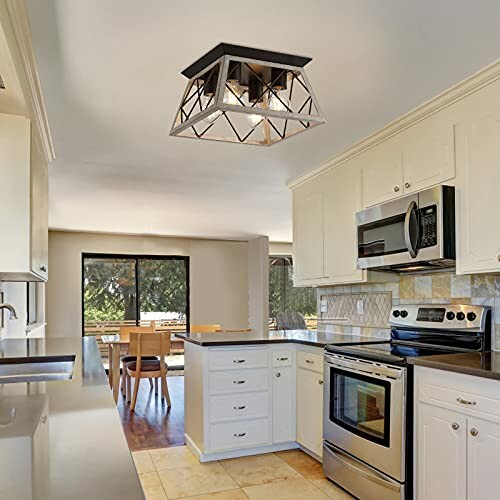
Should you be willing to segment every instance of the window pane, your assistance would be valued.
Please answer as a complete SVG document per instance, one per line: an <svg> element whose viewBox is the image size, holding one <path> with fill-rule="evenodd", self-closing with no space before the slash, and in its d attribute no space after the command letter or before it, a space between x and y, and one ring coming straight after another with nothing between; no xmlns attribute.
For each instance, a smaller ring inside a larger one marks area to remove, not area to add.
<svg viewBox="0 0 500 500"><path fill-rule="evenodd" d="M93 330L100 322L129 321L135 324L136 318L135 265L134 259L90 258L85 258L83 271L84 297L84 318L85 328L84 334L92 334Z"/></svg>
<svg viewBox="0 0 500 500"><path fill-rule="evenodd" d="M139 268L140 319L145 320L185 322L187 311L187 272L185 259L139 259Z"/></svg>

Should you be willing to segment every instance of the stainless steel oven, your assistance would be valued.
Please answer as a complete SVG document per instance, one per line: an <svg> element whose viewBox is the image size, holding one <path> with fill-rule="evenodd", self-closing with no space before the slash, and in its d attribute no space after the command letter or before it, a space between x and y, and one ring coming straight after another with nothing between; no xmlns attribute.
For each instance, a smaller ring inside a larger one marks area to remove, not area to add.
<svg viewBox="0 0 500 500"><path fill-rule="evenodd" d="M442 185L429 189L366 209L356 214L357 233L358 269L375 269L398 272L412 272L432 270L439 270L455 266L455 196L453 187Z"/></svg>
<svg viewBox="0 0 500 500"><path fill-rule="evenodd" d="M384 491L385 495L378 498L404 498L405 462L406 366L393 366L378 362L337 354L325 354L324 375L324 467L334 476L340 474L348 482L350 477L357 482L356 492L364 480L370 492L361 498L377 498L372 496L374 491Z"/></svg>

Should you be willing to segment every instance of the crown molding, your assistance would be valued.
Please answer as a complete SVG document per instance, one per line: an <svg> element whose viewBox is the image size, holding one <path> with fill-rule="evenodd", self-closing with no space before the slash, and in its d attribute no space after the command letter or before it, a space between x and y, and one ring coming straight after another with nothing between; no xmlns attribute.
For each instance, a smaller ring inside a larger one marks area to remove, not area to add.
<svg viewBox="0 0 500 500"><path fill-rule="evenodd" d="M47 115L44 101L33 48L29 21L25 0L0 0L0 25L4 32L19 80L26 104L34 127L35 138L48 164L55 159L55 154Z"/></svg>
<svg viewBox="0 0 500 500"><path fill-rule="evenodd" d="M417 123L433 115L497 80L500 79L500 58L498 60L436 96L353 145L348 149L335 155L318 167L311 170L302 175L292 179L287 184L288 188L293 189L310 180L360 154Z"/></svg>

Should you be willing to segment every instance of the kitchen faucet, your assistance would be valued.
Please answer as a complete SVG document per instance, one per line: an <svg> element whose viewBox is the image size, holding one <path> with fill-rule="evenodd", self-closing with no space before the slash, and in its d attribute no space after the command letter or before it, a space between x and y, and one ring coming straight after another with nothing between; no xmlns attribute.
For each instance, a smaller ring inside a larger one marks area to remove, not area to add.
<svg viewBox="0 0 500 500"><path fill-rule="evenodd" d="M0 309L8 309L10 314L9 317L10 320L14 320L18 319L17 314L15 308L11 305L7 303L0 303Z"/></svg>

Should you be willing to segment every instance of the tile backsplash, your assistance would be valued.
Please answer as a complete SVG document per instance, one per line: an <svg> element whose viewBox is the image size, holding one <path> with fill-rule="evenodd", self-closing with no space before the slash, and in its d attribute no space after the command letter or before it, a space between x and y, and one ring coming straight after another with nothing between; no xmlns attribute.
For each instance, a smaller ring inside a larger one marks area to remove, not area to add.
<svg viewBox="0 0 500 500"><path fill-rule="evenodd" d="M491 306L493 310L493 335L492 342L500 351L500 275L457 275L450 273L401 277L398 283L385 283L327 287L318 288L318 329L322 331L350 333L388 338L390 333L387 321L391 305L427 303L444 304L456 303ZM362 299L363 315L358 314L358 303ZM321 307L323 302L323 313Z"/></svg>

